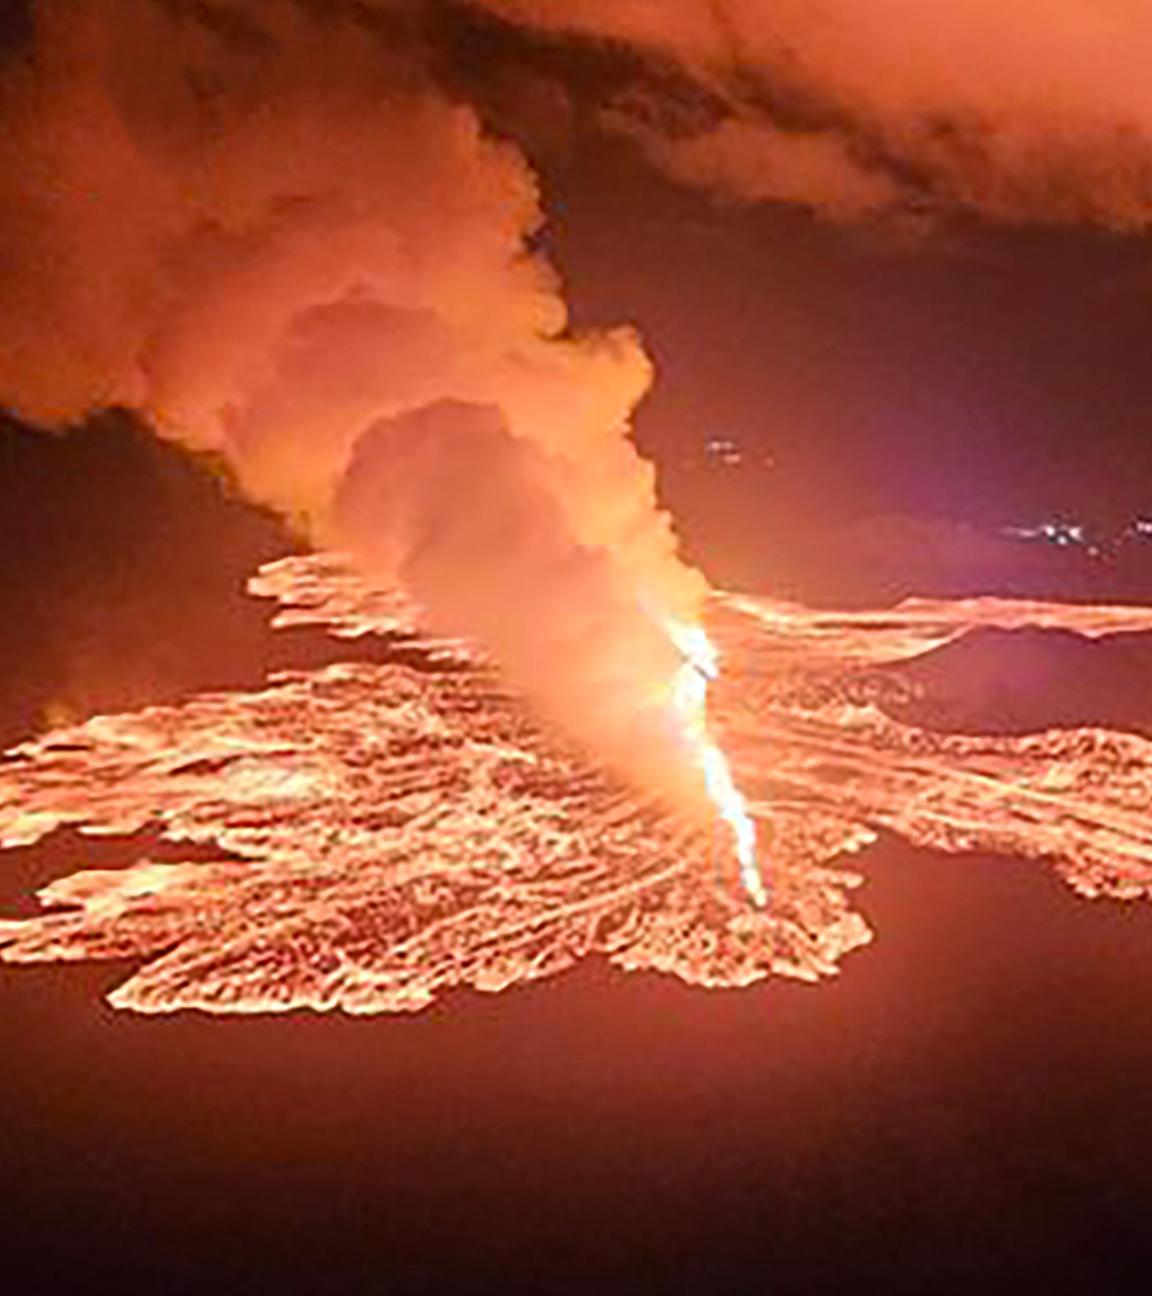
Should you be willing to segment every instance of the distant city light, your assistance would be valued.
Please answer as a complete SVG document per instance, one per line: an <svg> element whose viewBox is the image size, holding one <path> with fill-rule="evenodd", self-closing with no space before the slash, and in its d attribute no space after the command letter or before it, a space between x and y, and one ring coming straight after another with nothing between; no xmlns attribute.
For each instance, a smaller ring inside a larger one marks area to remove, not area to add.
<svg viewBox="0 0 1152 1296"><path fill-rule="evenodd" d="M1001 533L1014 539L1052 543L1060 546L1083 545L1088 541L1088 528L1077 522L1049 521L1033 526L1010 525L1002 528Z"/></svg>
<svg viewBox="0 0 1152 1296"><path fill-rule="evenodd" d="M730 435L711 434L703 437L693 445L682 461L684 467L711 471L740 469L744 472L762 472L776 470L777 460L773 453L749 440L740 440Z"/></svg>
<svg viewBox="0 0 1152 1296"><path fill-rule="evenodd" d="M737 441L728 438L713 437L707 440L705 444L705 452L709 459L726 466L738 466L744 462L744 456Z"/></svg>
<svg viewBox="0 0 1152 1296"><path fill-rule="evenodd" d="M1082 547L1091 558L1104 558L1115 555L1126 543L1135 541L1142 543L1152 541L1152 517L1138 517L1112 530L1070 519L1051 519L1029 524L1012 524L999 527L998 534L1012 540L1053 545L1061 548Z"/></svg>

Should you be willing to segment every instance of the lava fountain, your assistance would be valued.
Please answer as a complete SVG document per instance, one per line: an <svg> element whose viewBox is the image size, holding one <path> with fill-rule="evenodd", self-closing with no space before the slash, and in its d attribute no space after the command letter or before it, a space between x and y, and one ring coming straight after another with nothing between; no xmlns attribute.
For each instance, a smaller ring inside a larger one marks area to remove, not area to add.
<svg viewBox="0 0 1152 1296"><path fill-rule="evenodd" d="M757 856L757 831L744 798L736 786L726 757L709 733L707 707L709 683L719 675L719 656L703 627L673 623L669 624L669 631L685 659L675 678L672 690L674 710L681 718L688 737L689 747L699 765L709 795L722 818L732 832L742 883L753 902L760 907L767 904L768 896Z"/></svg>

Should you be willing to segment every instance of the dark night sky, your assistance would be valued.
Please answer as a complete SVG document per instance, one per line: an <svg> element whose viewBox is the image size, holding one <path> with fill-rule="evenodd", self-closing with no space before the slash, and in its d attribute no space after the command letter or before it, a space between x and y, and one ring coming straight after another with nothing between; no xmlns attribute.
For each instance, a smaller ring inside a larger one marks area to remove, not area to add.
<svg viewBox="0 0 1152 1296"><path fill-rule="evenodd" d="M656 382L637 419L638 440L664 468L666 492L698 559L721 580L790 587L809 596L850 597L859 545L861 529L877 518L929 519L943 537L954 524L985 530L1062 514L1110 530L1151 509L1152 442L1147 421L1152 402L1152 275L1146 238L1073 225L996 225L955 213L914 234L879 223L845 226L779 203L744 204L670 182L628 143L605 136L588 113L622 72L602 52L518 38L511 47L520 66L564 83L575 107L561 122L533 122L525 141L541 176L549 224L543 241L563 271L576 326L636 322L656 363ZM1010 547L973 561L908 567L907 554L888 550L878 558L893 569L874 585L889 595L909 587L1035 589L1070 580L1067 571L1021 572L1035 561ZM706 436L727 436L771 458L771 469L726 484L721 505L698 477L676 472ZM1145 597L1149 577L1133 563L1102 578L1121 597ZM472 21L456 37L462 49L510 54L507 43ZM495 122L525 124L496 94Z"/></svg>
<svg viewBox="0 0 1152 1296"><path fill-rule="evenodd" d="M544 174L552 218L548 243L566 274L576 322L637 321L656 364L657 380L636 421L639 441L662 466L665 493L695 556L719 582L768 586L825 601L872 601L910 592L1058 593L1065 597L1147 598L1152 568L1135 552L1099 569L992 539L998 528L1062 515L1110 531L1151 510L1152 441L1146 424L1152 403L1152 279L1143 240L1089 231L1009 231L973 225L909 241L829 224L781 207L740 208L674 186L638 164L630 149L596 140L577 145ZM770 465L716 482L705 473L683 470L707 436L731 437ZM926 558L916 542L925 523L943 552Z"/></svg>
<svg viewBox="0 0 1152 1296"><path fill-rule="evenodd" d="M555 245L582 317L637 319L660 367L656 389L641 417L641 433L659 453L714 429L766 446L778 460L783 505L802 501L814 526L871 513L900 512L999 523L1065 510L1109 522L1150 507L1145 481L1151 453L1147 422L1152 376L1148 353L1152 298L1147 246L1142 240L1085 232L943 231L911 246L827 224L785 209L740 209L673 188L610 149L588 149L555 177Z"/></svg>
<svg viewBox="0 0 1152 1296"><path fill-rule="evenodd" d="M938 857L885 841L867 855L863 906L881 937L846 962L840 983L816 989L783 984L720 996L596 967L493 998L459 994L416 1020L147 1020L115 1015L98 998L120 975L109 966L7 970L0 977L0 1180L13 1292L78 1291L107 1277L121 1291L431 1291L968 1291L997 1279L1037 1287L1125 1292L1148 1260L1152 1176L1149 913L1077 899L1042 867L999 859ZM580 136L539 152L552 222L548 243L566 274L577 322L635 320L658 362L659 383L640 414L639 438L669 470L668 499L682 506L693 551L722 579L770 580L814 594L985 587L1096 595L1152 593L1147 571L1093 569L1000 547L960 564L888 560L883 579L850 566L857 529L879 514L989 524L1059 508L1110 521L1150 509L1152 284L1144 242L1101 235L958 230L912 248L779 209L739 209L673 188L624 149ZM12 742L56 716L253 683L282 652L241 587L252 566L290 544L284 531L171 449L116 416L62 438L0 423L0 738ZM0 891L6 910L25 904L30 887L88 862L127 859L128 848L63 838L5 859ZM774 456L774 469L747 483L706 484L676 466L706 431L745 438Z"/></svg>

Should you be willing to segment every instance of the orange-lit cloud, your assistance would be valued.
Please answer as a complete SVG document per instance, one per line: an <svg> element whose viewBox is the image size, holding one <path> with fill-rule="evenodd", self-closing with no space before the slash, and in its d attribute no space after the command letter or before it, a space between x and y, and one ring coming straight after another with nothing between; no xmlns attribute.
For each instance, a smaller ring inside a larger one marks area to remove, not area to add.
<svg viewBox="0 0 1152 1296"><path fill-rule="evenodd" d="M901 186L881 172L867 169L854 158L844 138L833 132L787 133L766 119L734 114L687 135L670 135L653 128L649 121L618 108L604 115L606 124L634 139L656 165L675 179L739 201L774 201L809 208L830 219L847 221L864 218L898 207L903 199Z"/></svg>
<svg viewBox="0 0 1152 1296"><path fill-rule="evenodd" d="M940 4L908 0L688 0L671 5L657 0L483 0L488 7L510 21L620 44L686 76L709 99L713 119L692 130L676 129L656 146L648 120L649 149L675 174L753 199L797 201L839 214L854 206L867 213L887 187L902 193L904 207L947 212L962 208L1005 221L1092 221L1126 229L1146 226L1152 203L1152 23L1143 0L956 0Z"/></svg>

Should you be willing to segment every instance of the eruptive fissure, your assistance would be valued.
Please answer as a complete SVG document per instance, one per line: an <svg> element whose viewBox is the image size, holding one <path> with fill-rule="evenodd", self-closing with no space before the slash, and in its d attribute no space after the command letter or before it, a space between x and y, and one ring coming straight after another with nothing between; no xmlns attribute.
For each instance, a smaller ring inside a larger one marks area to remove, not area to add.
<svg viewBox="0 0 1152 1296"><path fill-rule="evenodd" d="M17 749L0 767L0 849L38 842L60 825L119 835L149 825L190 859L74 873L42 890L42 915L0 923L0 958L14 963L130 957L142 965L111 997L116 1006L149 1013L191 1008L224 1013L313 1008L363 1013L417 1010L456 986L491 991L551 975L594 953L627 970L658 970L707 987L745 986L773 975L820 980L872 935L849 898L861 878L842 864L883 829L939 851L990 851L1050 861L1082 895L1152 899L1152 741L1090 728L1007 737L939 735L888 718L878 689L900 690L899 663L979 626L1059 625L1086 635L1152 628L1152 608L1071 606L983 599L952 603L915 600L879 614L815 612L777 601L723 595L711 601L707 626L730 667L713 685L713 721L749 795L749 813L772 826L772 905L759 909L730 884L731 848L699 822L637 794L535 721L473 643L422 633L420 609L403 593L365 586L344 560L317 554L265 567L252 589L281 603L277 625L322 627L348 641L379 634L399 646L395 662L342 664L274 677L260 692L214 694L56 730ZM895 677L870 669L896 662Z"/></svg>

